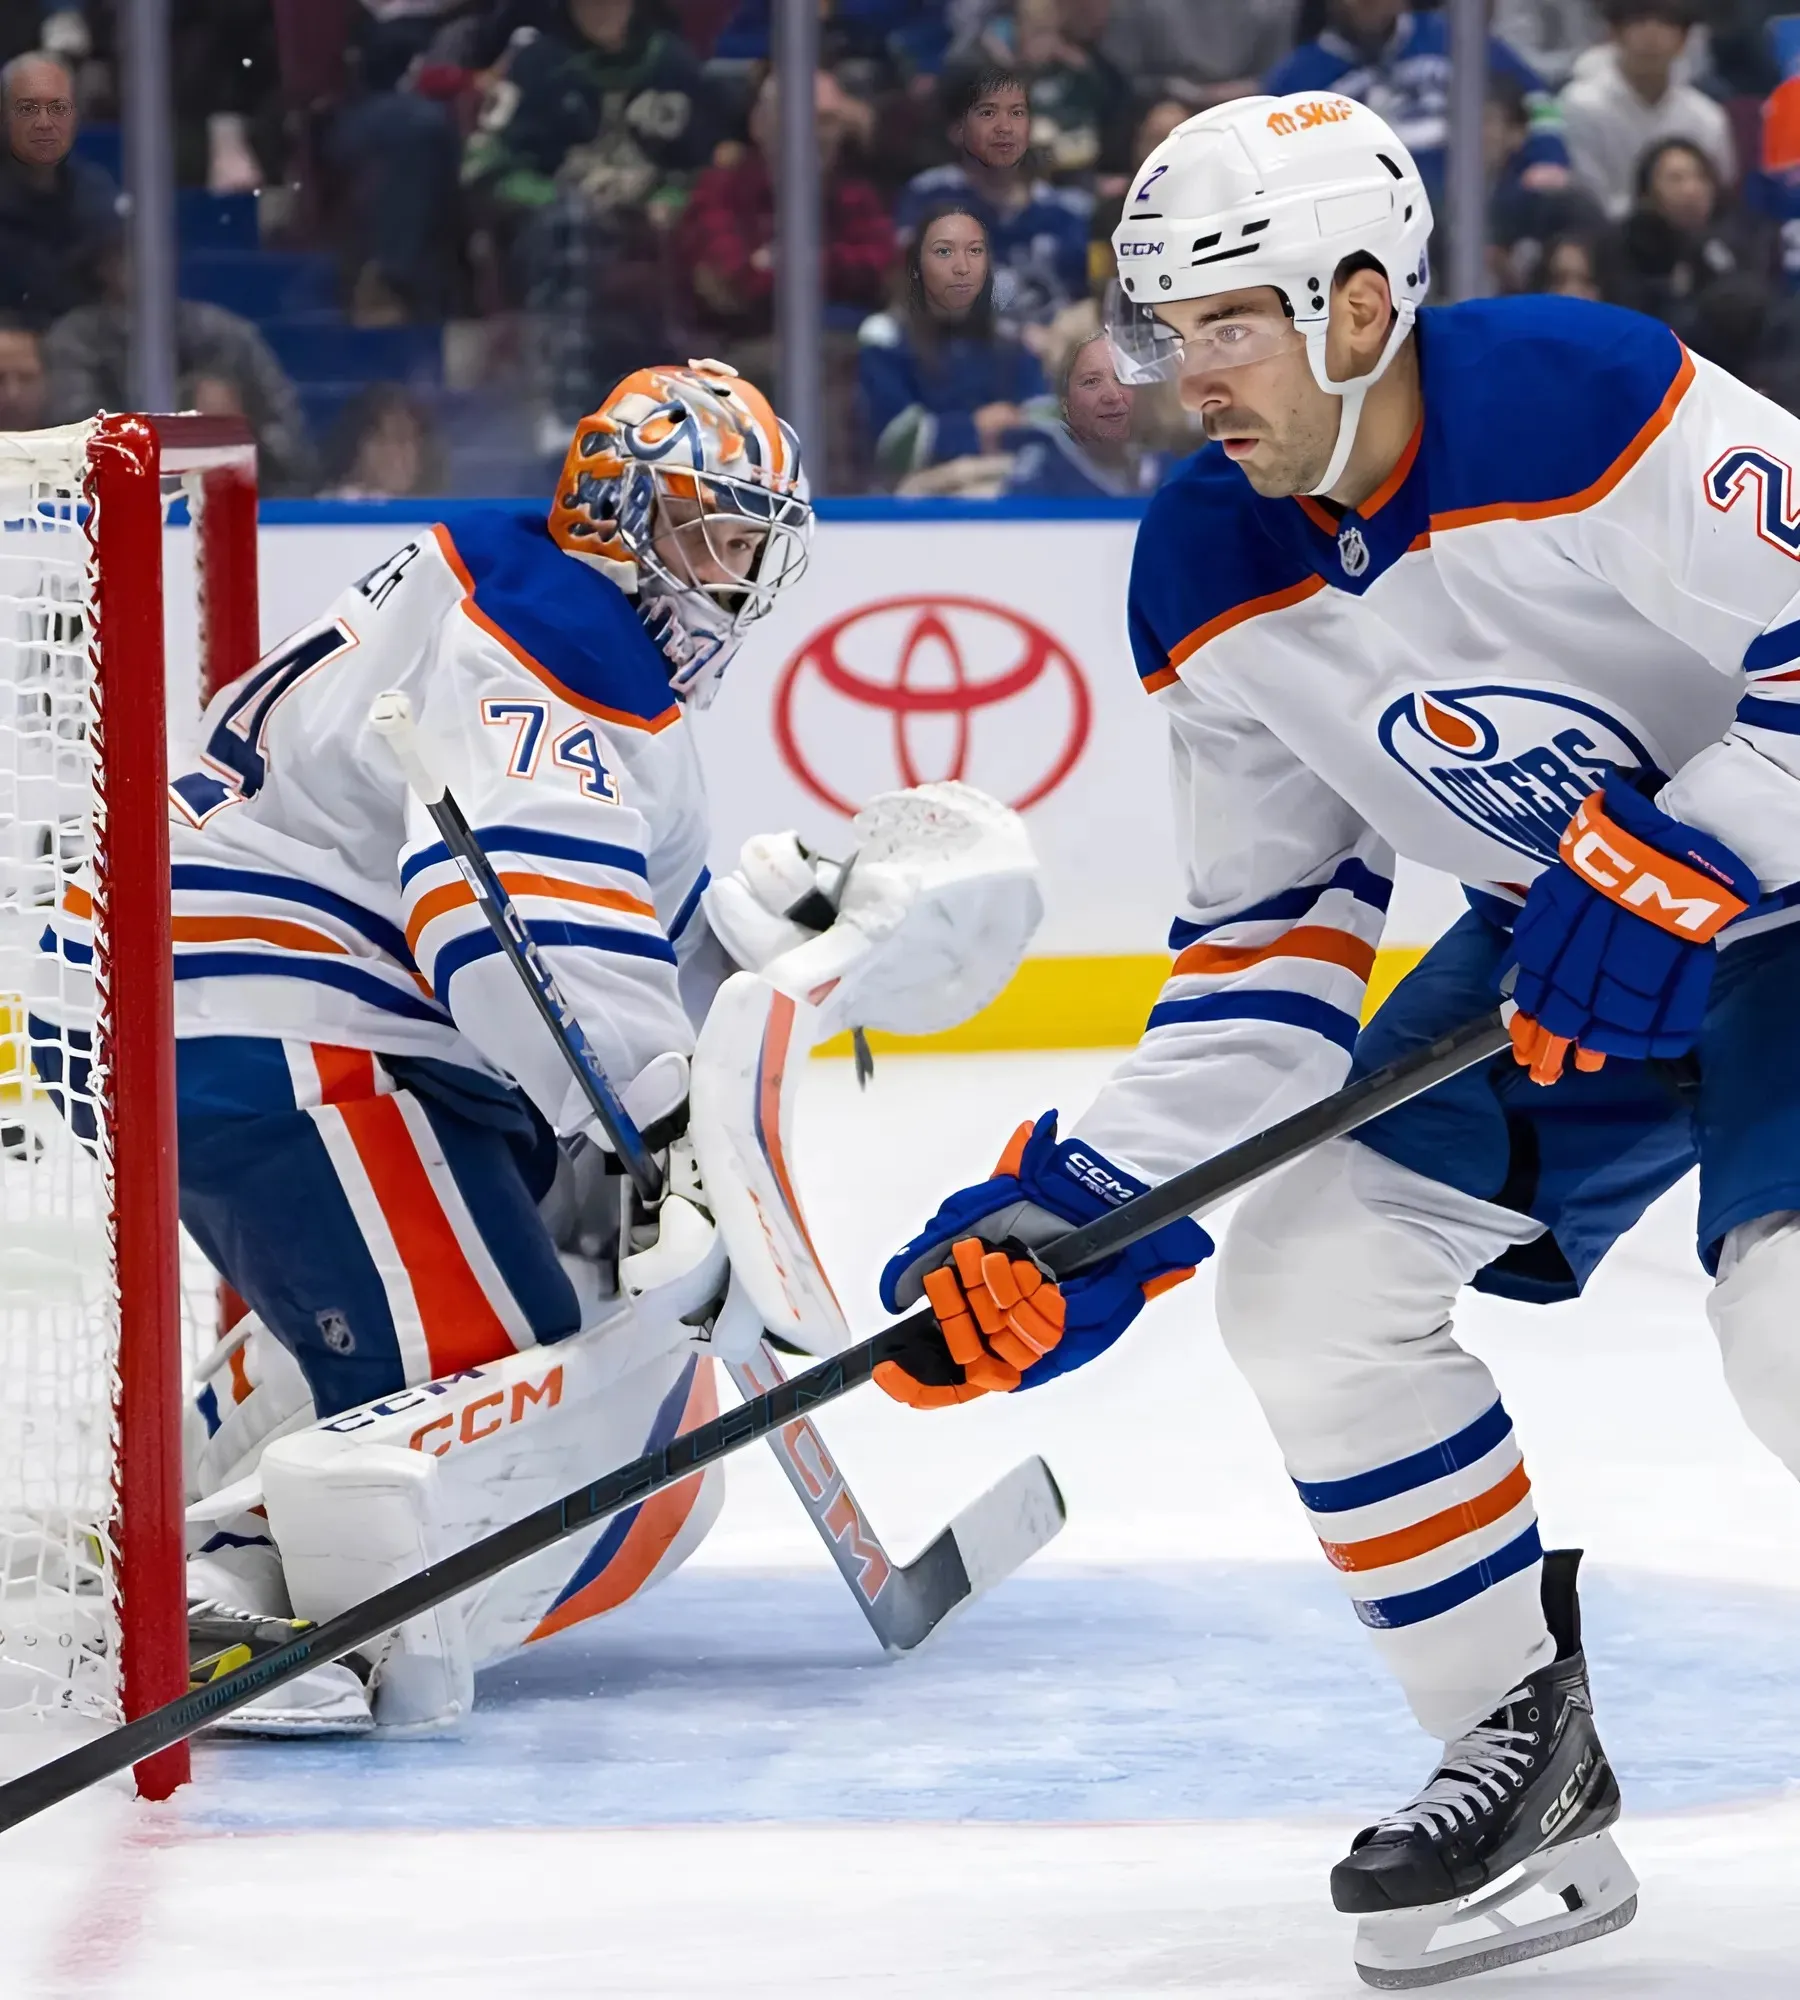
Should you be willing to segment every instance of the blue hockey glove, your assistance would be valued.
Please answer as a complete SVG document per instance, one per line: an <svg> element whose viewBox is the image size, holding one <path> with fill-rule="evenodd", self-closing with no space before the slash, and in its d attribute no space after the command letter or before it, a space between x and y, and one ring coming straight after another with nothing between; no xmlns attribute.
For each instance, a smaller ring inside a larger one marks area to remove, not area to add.
<svg viewBox="0 0 1800 2000"><path fill-rule="evenodd" d="M1051 1280L1031 1251L1145 1191L1144 1184L1116 1169L1090 1146L1057 1140L1055 1110L1015 1131L990 1180L949 1196L928 1224L886 1265L879 1290L885 1307L898 1313L926 1298L939 1322L915 1341L913 1351L879 1365L874 1378L889 1395L917 1407L936 1407L1018 1387L1025 1375L1038 1382L1090 1361L1116 1340L1150 1298L1189 1277L1215 1247L1205 1231L1190 1219L1178 1220L1074 1279Z"/></svg>
<svg viewBox="0 0 1800 2000"><path fill-rule="evenodd" d="M1516 1058L1540 1085L1556 1082L1573 1043L1577 1069L1598 1070L1608 1054L1635 1060L1678 1056L1690 1050L1700 1034L1716 957L1711 939L1759 898L1758 882L1749 867L1722 842L1665 814L1622 780L1615 779L1579 805L1561 839L1558 861L1533 881L1513 932L1516 1012L1510 1024Z"/></svg>

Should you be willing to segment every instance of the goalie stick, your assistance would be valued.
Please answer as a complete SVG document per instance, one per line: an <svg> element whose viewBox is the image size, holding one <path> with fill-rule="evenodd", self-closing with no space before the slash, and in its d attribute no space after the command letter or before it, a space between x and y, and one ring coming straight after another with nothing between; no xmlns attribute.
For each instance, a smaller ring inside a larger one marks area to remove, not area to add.
<svg viewBox="0 0 1800 2000"><path fill-rule="evenodd" d="M238 1669L0 1786L0 1832L147 1758L305 1671L365 1646L397 1626L566 1537L703 1469L870 1380L877 1365L934 1317L924 1309L647 1454L453 1554ZM1511 1046L1498 1009L1385 1066L1045 1247L1044 1260L1056 1276L1069 1276L1178 1219L1213 1208L1273 1170L1389 1111Z"/></svg>
<svg viewBox="0 0 1800 2000"><path fill-rule="evenodd" d="M899 1654L915 1648L955 1609L1006 1577L1059 1532L1067 1517L1060 1491L1041 1457L1025 1460L957 1516L910 1565L898 1565L887 1553L815 1427L802 1416L767 1436L774 1454L884 1651ZM451 792L430 767L418 745L410 701L394 691L376 699L369 725L389 743L406 777L469 885L503 952L531 993L536 1008L646 1203L656 1200L661 1178L642 1135L607 1078L496 870ZM725 1363L741 1396L748 1401L787 1379L766 1337L749 1361ZM836 918L836 901L817 890L789 914L810 929L826 929ZM840 869L839 890L851 864Z"/></svg>

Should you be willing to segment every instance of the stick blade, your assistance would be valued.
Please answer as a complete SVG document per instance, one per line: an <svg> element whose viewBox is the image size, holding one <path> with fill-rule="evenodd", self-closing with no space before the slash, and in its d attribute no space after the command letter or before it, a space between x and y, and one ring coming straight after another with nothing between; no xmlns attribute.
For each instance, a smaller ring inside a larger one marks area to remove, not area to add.
<svg viewBox="0 0 1800 2000"><path fill-rule="evenodd" d="M881 1637L889 1653L911 1652L956 1611L1010 1576L1063 1529L1067 1507L1046 1461L1036 1456L1023 1461L961 1512L914 1561L895 1572L899 1603Z"/></svg>

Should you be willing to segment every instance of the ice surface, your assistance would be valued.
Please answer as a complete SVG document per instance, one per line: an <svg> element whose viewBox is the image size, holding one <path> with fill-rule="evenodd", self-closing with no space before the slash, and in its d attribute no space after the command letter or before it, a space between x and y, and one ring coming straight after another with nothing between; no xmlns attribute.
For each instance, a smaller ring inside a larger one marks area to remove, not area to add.
<svg viewBox="0 0 1800 2000"><path fill-rule="evenodd" d="M1070 1526L1046 1554L909 1661L883 1662L766 1453L736 1459L726 1516L694 1564L656 1596L483 1676L481 1707L462 1739L410 1745L202 1744L195 1785L167 1808L90 1797L0 1839L0 1996L184 2000L216 1988L267 1996L792 1994L1349 1996L1361 1990L1323 1881L1350 1832L1417 1783L1430 1759L1309 1539L1272 1446L1210 1328L1210 1293L1201 1281L1160 1300L1124 1348L1056 1388L926 1417L863 1391L820 1421L877 1525L902 1557L1017 1458L1041 1449L1069 1497ZM1474 1300L1461 1330L1492 1362L1526 1448L1548 1540L1589 1548L1584 1597L1601 1723L1628 1799L1621 1842L1644 1884L1642 1914L1621 1936L1469 1985L1467 1993L1768 2000L1800 1994L1800 1589L1800 1488L1746 1434L1723 1388L1691 1247L1691 1194L1679 1191L1648 1217L1579 1306L1537 1311ZM817 1232L855 1322L872 1325L878 1261L947 1187L984 1171L1015 1121L1053 1103L1078 1111L1106 1064L1088 1057L887 1060L860 1102L847 1065L816 1065L799 1150Z"/></svg>

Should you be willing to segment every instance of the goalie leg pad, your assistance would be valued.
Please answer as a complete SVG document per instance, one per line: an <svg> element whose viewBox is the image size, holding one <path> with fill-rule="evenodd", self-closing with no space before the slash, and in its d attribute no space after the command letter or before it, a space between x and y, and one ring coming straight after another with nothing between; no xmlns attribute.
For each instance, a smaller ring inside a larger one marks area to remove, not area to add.
<svg viewBox="0 0 1800 2000"><path fill-rule="evenodd" d="M379 1590L713 1417L718 1407L711 1360L627 1312L550 1350L515 1355L377 1400L271 1444L261 1459L260 1496L283 1561L295 1615L323 1622ZM716 1466L519 1564L399 1634L376 1669L372 1685L378 1727L415 1733L452 1724L469 1707L473 1670L533 1640L616 1608L685 1561L717 1516L724 1470Z"/></svg>
<svg viewBox="0 0 1800 2000"><path fill-rule="evenodd" d="M296 1616L320 1622L418 1572L449 1551L443 1527L440 1462L416 1450L385 1444L345 1450L340 1440L315 1430L271 1444L261 1464L265 1507L278 1544ZM375 1726L386 1733L417 1734L453 1727L473 1707L473 1671L462 1600L453 1600L409 1620L392 1635L372 1677Z"/></svg>

